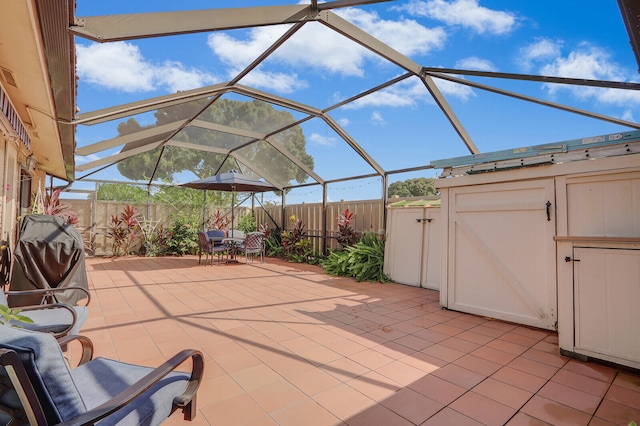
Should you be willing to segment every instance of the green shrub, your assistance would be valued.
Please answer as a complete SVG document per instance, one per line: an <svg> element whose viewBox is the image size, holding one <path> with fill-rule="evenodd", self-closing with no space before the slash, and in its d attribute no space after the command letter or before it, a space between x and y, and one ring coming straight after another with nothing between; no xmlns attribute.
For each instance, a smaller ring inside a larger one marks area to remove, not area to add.
<svg viewBox="0 0 640 426"><path fill-rule="evenodd" d="M168 232L168 239L166 242L167 249L166 250L167 254L181 256L187 254L196 254L199 245L198 242L198 235L197 220L187 218L184 214L177 214L173 219L173 223Z"/></svg>
<svg viewBox="0 0 640 426"><path fill-rule="evenodd" d="M336 276L342 276L353 277L359 282L365 281L372 282L389 282L389 278L383 273L384 255L384 240L374 232L368 232L363 234L361 240L354 245L345 247L343 251L334 251L322 262L322 266L328 274Z"/></svg>
<svg viewBox="0 0 640 426"><path fill-rule="evenodd" d="M240 217L238 221L237 228L245 233L254 232L257 230L257 225L255 221L254 217L252 213L248 213Z"/></svg>

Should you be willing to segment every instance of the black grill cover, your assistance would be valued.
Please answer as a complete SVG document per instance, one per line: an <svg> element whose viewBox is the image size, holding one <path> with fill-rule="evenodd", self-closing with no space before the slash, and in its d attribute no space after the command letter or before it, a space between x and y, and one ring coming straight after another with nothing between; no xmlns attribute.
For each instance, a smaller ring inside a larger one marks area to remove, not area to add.
<svg viewBox="0 0 640 426"><path fill-rule="evenodd" d="M14 254L14 262L11 280L10 290L18 291L76 286L88 289L84 248L82 237L78 230L72 225L66 224L61 217L50 215L32 214L25 216L22 220L19 239ZM74 304L86 296L83 292L70 290L55 293L56 300L63 303ZM9 301L9 306L20 306L40 304L42 299L40 295L26 295L22 296L12 296Z"/></svg>

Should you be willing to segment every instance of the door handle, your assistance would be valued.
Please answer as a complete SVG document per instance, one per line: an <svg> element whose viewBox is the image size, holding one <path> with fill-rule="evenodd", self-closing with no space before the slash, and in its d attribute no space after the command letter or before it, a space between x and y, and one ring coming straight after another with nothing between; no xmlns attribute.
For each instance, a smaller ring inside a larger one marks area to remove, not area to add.
<svg viewBox="0 0 640 426"><path fill-rule="evenodd" d="M547 221L551 221L551 205L552 205L550 201L547 201L546 205L546 209Z"/></svg>
<svg viewBox="0 0 640 426"><path fill-rule="evenodd" d="M569 262L573 261L576 262L580 262L580 259L573 259L569 256L566 256L564 260L566 261L564 262Z"/></svg>

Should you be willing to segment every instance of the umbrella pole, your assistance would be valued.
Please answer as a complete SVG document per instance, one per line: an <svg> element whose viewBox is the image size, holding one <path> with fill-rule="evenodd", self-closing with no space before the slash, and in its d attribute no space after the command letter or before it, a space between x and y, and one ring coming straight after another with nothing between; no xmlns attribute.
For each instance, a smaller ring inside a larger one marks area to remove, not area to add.
<svg viewBox="0 0 640 426"><path fill-rule="evenodd" d="M202 215L203 213L202 220L202 226L203 232L206 232L206 206L207 196L207 192L205 189L203 192L203 208Z"/></svg>
<svg viewBox="0 0 640 426"><path fill-rule="evenodd" d="M234 214L235 196L235 192L232 191L232 209L231 213L232 215L231 228L233 231L234 227Z"/></svg>

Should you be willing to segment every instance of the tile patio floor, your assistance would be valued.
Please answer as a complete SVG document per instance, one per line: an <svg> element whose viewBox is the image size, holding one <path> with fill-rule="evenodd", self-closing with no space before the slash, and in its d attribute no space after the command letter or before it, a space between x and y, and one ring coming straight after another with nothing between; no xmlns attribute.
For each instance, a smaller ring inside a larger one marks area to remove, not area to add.
<svg viewBox="0 0 640 426"><path fill-rule="evenodd" d="M92 295L90 316L82 332L95 343L96 355L154 367L183 348L199 348L205 355L205 378L198 395L198 415L191 425L354 425L576 425L627 425L630 420L640 421L640 375L592 363L586 363L560 356L555 333L440 309L438 292L396 284L358 283L350 279L328 276L319 268L267 259L266 264L198 266L196 257L175 258L87 258L87 267ZM166 424L183 424L177 411Z"/></svg>

